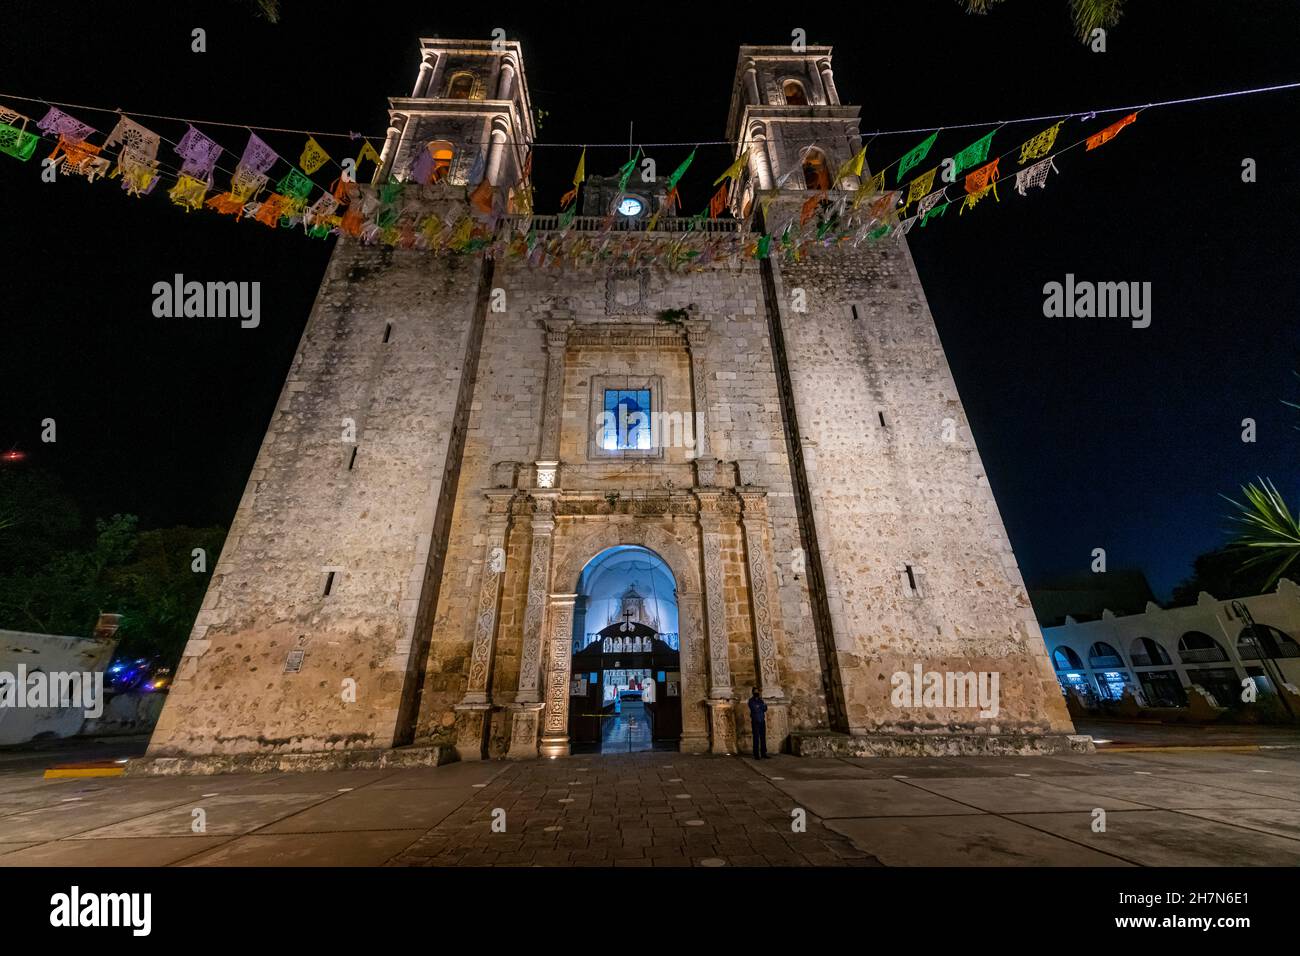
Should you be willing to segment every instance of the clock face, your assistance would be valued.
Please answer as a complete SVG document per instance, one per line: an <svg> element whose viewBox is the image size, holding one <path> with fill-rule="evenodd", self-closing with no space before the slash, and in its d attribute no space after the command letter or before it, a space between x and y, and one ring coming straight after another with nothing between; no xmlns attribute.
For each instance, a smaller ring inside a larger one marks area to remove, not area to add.
<svg viewBox="0 0 1300 956"><path fill-rule="evenodd" d="M626 197L622 199L617 208L620 214L627 217L633 217L639 215L643 208L643 202L639 199L632 197Z"/></svg>

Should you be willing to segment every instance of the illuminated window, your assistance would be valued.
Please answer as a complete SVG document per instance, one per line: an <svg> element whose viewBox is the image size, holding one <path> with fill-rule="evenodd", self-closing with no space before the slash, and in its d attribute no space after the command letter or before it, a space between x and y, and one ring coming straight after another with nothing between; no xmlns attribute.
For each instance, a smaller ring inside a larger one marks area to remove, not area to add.
<svg viewBox="0 0 1300 956"><path fill-rule="evenodd" d="M454 151L450 143L442 142L429 143L428 149L433 161L432 169L429 181L434 183L442 181L450 172Z"/></svg>
<svg viewBox="0 0 1300 956"><path fill-rule="evenodd" d="M451 78L448 88L448 99L470 99L474 84L474 77L468 73L459 73Z"/></svg>
<svg viewBox="0 0 1300 956"><path fill-rule="evenodd" d="M803 171L806 188L814 190L824 190L830 187L830 175L828 171L824 154L816 148L808 150L803 161Z"/></svg>
<svg viewBox="0 0 1300 956"><path fill-rule="evenodd" d="M802 83L797 80L792 79L788 79L784 81L782 88L786 104L789 105L804 106L808 105L807 97Z"/></svg>
<svg viewBox="0 0 1300 956"><path fill-rule="evenodd" d="M606 389L604 393L603 418L600 442L603 449L608 451L623 450L647 450L651 448L651 393L649 389Z"/></svg>

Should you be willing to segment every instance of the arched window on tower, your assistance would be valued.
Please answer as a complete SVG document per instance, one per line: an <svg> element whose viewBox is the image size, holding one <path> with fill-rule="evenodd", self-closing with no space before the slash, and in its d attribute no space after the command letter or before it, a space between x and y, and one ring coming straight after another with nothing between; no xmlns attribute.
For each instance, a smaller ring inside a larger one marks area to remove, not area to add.
<svg viewBox="0 0 1300 956"><path fill-rule="evenodd" d="M783 95L787 105L800 106L807 106L808 102L805 90L803 85L799 80L793 79L788 79L783 82L782 87Z"/></svg>
<svg viewBox="0 0 1300 956"><path fill-rule="evenodd" d="M802 164L805 184L809 190L825 190L830 188L830 174L826 162L825 156L818 148L810 148L804 156Z"/></svg>
<svg viewBox="0 0 1300 956"><path fill-rule="evenodd" d="M454 149L451 143L444 141L435 141L428 144L428 150L432 159L432 170L428 181L434 183L441 182L449 176L454 156Z"/></svg>
<svg viewBox="0 0 1300 956"><path fill-rule="evenodd" d="M452 76L449 82L447 97L451 99L459 99L466 100L470 99L474 86L474 78L472 74L465 72L461 72Z"/></svg>

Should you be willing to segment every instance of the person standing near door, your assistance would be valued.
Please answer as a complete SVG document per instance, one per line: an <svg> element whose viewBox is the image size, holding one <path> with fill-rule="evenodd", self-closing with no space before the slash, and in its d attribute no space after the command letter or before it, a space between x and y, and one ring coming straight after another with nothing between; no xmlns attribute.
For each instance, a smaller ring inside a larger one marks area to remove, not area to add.
<svg viewBox="0 0 1300 956"><path fill-rule="evenodd" d="M765 717L767 706L761 697L758 688L752 688L752 695L748 702L751 718L751 725L753 740L754 759L768 759L766 744Z"/></svg>

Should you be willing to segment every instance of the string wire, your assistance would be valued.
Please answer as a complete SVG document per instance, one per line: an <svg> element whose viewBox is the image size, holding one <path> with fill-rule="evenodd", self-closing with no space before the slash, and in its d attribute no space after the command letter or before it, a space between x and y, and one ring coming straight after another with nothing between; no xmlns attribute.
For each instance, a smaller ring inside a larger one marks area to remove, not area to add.
<svg viewBox="0 0 1300 956"><path fill-rule="evenodd" d="M991 126L998 127L1022 123L1095 116L1120 112L1126 113L1157 107L1191 104L1300 88L1300 81L1128 105L1004 119L964 122L884 130L865 131L860 135L881 136L902 135ZM132 116L191 124L324 137L382 141L387 137L370 134L347 133L257 125L216 120L207 120L131 111ZM126 111L86 104L68 103L0 91L0 98L45 104L62 108L118 114ZM574 143L506 141L506 145L572 148L628 148L628 142L608 143ZM735 145L733 140L640 142L639 146L672 147Z"/></svg>

